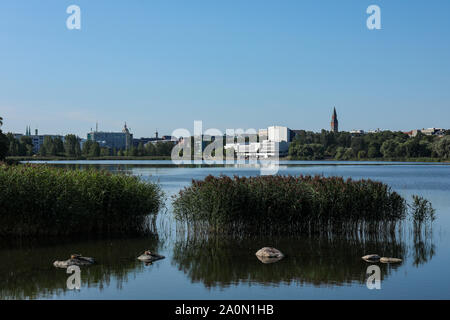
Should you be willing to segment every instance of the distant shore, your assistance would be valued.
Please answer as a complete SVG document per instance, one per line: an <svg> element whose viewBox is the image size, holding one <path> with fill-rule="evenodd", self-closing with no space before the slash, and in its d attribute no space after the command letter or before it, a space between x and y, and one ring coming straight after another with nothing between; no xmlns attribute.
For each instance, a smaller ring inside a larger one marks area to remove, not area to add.
<svg viewBox="0 0 450 320"><path fill-rule="evenodd" d="M142 160L171 160L171 156L143 156L137 157L129 156L116 156L94 157L73 157L53 156L49 157L37 156L19 156L17 157L8 157L7 160L15 162L26 161L81 161L85 160L94 161L119 161ZM358 158L346 160L338 160L330 158L317 160L299 159L287 157L278 158L281 161L309 161L314 162L329 161L352 162L418 162L441 163L450 163L450 159L430 158L370 158L358 159Z"/></svg>

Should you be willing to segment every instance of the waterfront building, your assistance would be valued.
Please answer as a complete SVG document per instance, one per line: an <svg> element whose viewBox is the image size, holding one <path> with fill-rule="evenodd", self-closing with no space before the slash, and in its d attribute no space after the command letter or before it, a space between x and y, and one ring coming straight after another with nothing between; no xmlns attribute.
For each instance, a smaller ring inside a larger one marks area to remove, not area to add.
<svg viewBox="0 0 450 320"><path fill-rule="evenodd" d="M133 136L125 123L124 127L122 132L109 132L93 131L87 134L87 140L94 141L100 144L101 147L107 147L111 149L124 150L128 150L132 146L133 142Z"/></svg>
<svg viewBox="0 0 450 320"><path fill-rule="evenodd" d="M268 139L268 129L259 129L258 132L259 141L263 141Z"/></svg>
<svg viewBox="0 0 450 320"><path fill-rule="evenodd" d="M225 149L233 149L239 159L253 158L257 159L262 158L280 157L288 155L289 146L292 140L292 134L290 128L279 126L271 126L265 131L259 130L258 134L260 137L259 143L254 138L253 142L250 142L226 144ZM262 131L263 135L266 131L267 133L266 139L262 140L261 137L265 136L260 134Z"/></svg>

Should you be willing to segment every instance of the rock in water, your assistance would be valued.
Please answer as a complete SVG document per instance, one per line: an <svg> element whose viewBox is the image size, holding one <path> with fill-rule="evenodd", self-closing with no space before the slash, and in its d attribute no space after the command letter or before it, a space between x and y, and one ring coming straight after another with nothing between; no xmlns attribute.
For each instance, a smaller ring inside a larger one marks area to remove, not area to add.
<svg viewBox="0 0 450 320"><path fill-rule="evenodd" d="M264 247L256 252L256 255L259 260L263 263L267 264L276 262L282 259L285 256L279 250L271 247Z"/></svg>
<svg viewBox="0 0 450 320"><path fill-rule="evenodd" d="M380 257L380 262L383 263L401 263L402 261L402 259L397 258L383 257L381 259Z"/></svg>
<svg viewBox="0 0 450 320"><path fill-rule="evenodd" d="M364 256L363 255L362 259L367 262L379 262L381 257L379 255L375 254L372 254Z"/></svg>
<svg viewBox="0 0 450 320"><path fill-rule="evenodd" d="M61 268L68 268L68 267L73 265L80 266L84 266L91 265L95 263L94 259L90 257L84 257L78 254L73 254L70 259L63 261L56 261L52 264L56 267Z"/></svg>
<svg viewBox="0 0 450 320"><path fill-rule="evenodd" d="M165 258L164 256L153 253L150 251L146 251L136 259L147 263L152 262L158 260L164 259Z"/></svg>

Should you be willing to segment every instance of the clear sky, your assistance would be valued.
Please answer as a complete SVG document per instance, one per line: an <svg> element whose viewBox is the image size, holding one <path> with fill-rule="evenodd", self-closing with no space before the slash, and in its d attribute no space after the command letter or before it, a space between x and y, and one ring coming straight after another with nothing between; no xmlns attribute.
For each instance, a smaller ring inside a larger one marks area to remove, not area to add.
<svg viewBox="0 0 450 320"><path fill-rule="evenodd" d="M329 128L332 110L336 105L341 130L376 129L407 130L426 127L450 128L450 0L408 0L312 0L308 1L294 0L179 0L70 0L0 0L0 114L4 119L3 131L23 132L28 124L44 133L66 134L75 133L83 137L99 121L99 130L120 131L125 120L136 137L152 136L156 128L162 134L170 134L175 128L186 128L193 131L193 120L202 120L205 128L262 128L272 125L284 125L294 129L319 130ZM66 25L66 9L71 3L81 7L81 30L67 30ZM366 8L373 3L381 7L381 30L368 30Z"/></svg>

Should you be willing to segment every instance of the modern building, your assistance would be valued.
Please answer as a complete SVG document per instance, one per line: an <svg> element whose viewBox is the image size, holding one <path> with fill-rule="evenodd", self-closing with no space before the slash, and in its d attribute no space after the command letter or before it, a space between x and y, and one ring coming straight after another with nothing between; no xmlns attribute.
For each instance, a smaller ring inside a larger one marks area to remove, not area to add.
<svg viewBox="0 0 450 320"><path fill-rule="evenodd" d="M251 142L239 143L226 144L225 148L226 150L230 149L234 149L236 156L240 159L255 158L253 159L264 158L281 157L287 155L292 137L291 131L289 128L280 126L270 126L267 130L263 129L259 130L258 132L260 139L257 143L255 139ZM267 132L267 138L263 140L260 138L265 136L260 134Z"/></svg>
<svg viewBox="0 0 450 320"><path fill-rule="evenodd" d="M263 141L268 139L268 129L259 129L258 132L259 141Z"/></svg>
<svg viewBox="0 0 450 320"><path fill-rule="evenodd" d="M123 150L127 150L132 147L133 141L133 134L131 134L128 128L126 122L122 131L123 132L107 132L93 131L87 134L87 140L94 141L100 144L101 147L107 147L112 149Z"/></svg>
<svg viewBox="0 0 450 320"><path fill-rule="evenodd" d="M335 133L339 132L339 129L337 115L336 108L334 108L334 109L331 122L331 131Z"/></svg>

